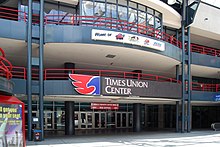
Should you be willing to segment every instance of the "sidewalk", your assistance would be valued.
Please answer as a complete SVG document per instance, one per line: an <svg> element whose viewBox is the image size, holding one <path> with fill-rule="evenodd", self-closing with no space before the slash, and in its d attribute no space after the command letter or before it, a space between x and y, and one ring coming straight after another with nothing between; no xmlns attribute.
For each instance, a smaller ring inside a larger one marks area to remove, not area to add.
<svg viewBox="0 0 220 147"><path fill-rule="evenodd" d="M138 147L142 146L149 147L167 147L174 146L203 147L219 147L220 145L220 131L194 131L190 133L176 133L170 132L172 133L164 132L150 132L132 133L128 133L117 135L107 135L109 134L103 135L95 135L73 136L66 136L48 139L43 140L45 141L39 142L27 141L27 147Z"/></svg>

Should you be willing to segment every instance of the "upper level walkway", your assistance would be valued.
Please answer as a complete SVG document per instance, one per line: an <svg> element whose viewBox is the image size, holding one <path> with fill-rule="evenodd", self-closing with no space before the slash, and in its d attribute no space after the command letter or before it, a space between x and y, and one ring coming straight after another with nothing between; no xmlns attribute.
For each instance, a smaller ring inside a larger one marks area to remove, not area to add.
<svg viewBox="0 0 220 147"><path fill-rule="evenodd" d="M177 39L171 35L168 34L159 30L153 28L149 26L141 24L133 23L122 20L112 18L93 16L81 16L68 14L66 15L46 15L44 19L45 25L60 25L81 26L87 26L99 28L105 28L113 30L117 30L136 33L139 34L167 42L180 48L182 48L182 42ZM27 22L27 20L28 16L26 12L20 11L15 9L9 8L0 7L0 18L2 19L6 19L14 21L20 21ZM201 45L191 44L191 52L208 55L211 56L215 56L220 57L220 50L214 48L202 46ZM33 24L38 25L39 23L39 16L34 14L33 15Z"/></svg>

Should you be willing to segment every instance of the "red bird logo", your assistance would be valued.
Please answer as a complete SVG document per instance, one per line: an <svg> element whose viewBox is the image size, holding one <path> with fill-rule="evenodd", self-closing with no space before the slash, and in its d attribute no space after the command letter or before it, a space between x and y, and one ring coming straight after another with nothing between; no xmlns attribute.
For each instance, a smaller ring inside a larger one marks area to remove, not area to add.
<svg viewBox="0 0 220 147"><path fill-rule="evenodd" d="M76 87L75 89L78 93L86 95L84 94L92 94L94 92L95 88L95 86L88 86L88 84L92 79L94 76L83 75L75 74L70 74L69 76L74 82L71 83Z"/></svg>

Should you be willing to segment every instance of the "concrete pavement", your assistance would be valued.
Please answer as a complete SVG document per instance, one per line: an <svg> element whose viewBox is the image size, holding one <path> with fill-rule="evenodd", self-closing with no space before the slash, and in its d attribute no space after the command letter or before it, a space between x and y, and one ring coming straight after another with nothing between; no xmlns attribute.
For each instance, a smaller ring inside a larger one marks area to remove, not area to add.
<svg viewBox="0 0 220 147"><path fill-rule="evenodd" d="M184 133L162 132L151 132L131 133L127 133L129 132L119 134L115 134L107 135L109 134L99 135L93 135L73 136L67 136L45 139L45 141L39 142L27 141L27 147L138 147L142 146L149 147L171 147L175 146L202 147L220 147L220 131L194 131L190 133Z"/></svg>

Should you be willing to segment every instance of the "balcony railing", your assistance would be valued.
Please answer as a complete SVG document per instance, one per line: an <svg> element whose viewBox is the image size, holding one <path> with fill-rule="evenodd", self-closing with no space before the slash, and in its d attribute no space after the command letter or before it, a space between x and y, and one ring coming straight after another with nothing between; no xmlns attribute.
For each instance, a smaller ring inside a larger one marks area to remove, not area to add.
<svg viewBox="0 0 220 147"><path fill-rule="evenodd" d="M79 69L45 69L44 72L44 80L66 80L69 78L69 74L72 73L78 74L89 75L107 77L123 78L130 79L147 80L152 81L165 82L180 83L182 82L175 79L162 76L155 75L149 74L145 74L132 72L118 71L111 70L107 70ZM216 92L220 92L220 84L214 84L200 83L192 82L192 86L191 90L196 91ZM26 69L23 67L13 67L12 70L13 78L26 79L27 79L26 73ZM38 69L32 69L32 80L38 80L39 78Z"/></svg>
<svg viewBox="0 0 220 147"><path fill-rule="evenodd" d="M12 78L12 73L11 72L12 68L12 64L5 58L5 53L3 49L1 47L0 49L0 55L1 53L0 58L0 76L7 78L8 80Z"/></svg>
<svg viewBox="0 0 220 147"><path fill-rule="evenodd" d="M65 25L82 26L86 26L102 28L114 29L116 30L127 31L136 33L144 35L155 38L159 40L162 40L179 47L180 49L181 47L181 42L179 41L174 37L159 30L152 28L152 27L141 24L134 23L132 22L128 22L124 20L122 20L111 18L95 16L80 16L69 14L67 15L46 15L45 18L45 24L52 24Z"/></svg>
<svg viewBox="0 0 220 147"><path fill-rule="evenodd" d="M216 49L208 47L198 45L194 44L191 44L191 52L200 53L198 54L203 54L207 55L220 57L220 50L218 49Z"/></svg>
<svg viewBox="0 0 220 147"><path fill-rule="evenodd" d="M145 74L133 72L116 71L110 70L97 70L79 69L45 69L45 74L44 72L45 77L45 81L46 80L56 79L63 80L70 78L68 77L69 73L80 74L96 76L109 77L124 78L131 79L146 80L162 82L168 82L179 83L181 82L174 79L162 76L155 75L149 74Z"/></svg>

